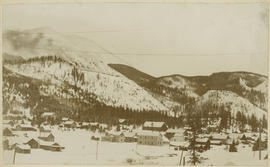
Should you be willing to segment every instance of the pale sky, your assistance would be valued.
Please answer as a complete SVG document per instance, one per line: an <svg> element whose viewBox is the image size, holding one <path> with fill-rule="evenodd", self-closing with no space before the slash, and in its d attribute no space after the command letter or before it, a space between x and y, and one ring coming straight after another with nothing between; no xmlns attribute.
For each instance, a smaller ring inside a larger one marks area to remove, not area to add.
<svg viewBox="0 0 270 167"><path fill-rule="evenodd" d="M134 4L122 3L98 3L94 4L58 4L28 5L24 4L3 6L3 25L4 29L26 29L46 26L52 28L57 31L72 32L90 38L97 43L111 52L127 61L131 65L136 68L151 75L158 76L174 74L193 75L208 75L214 72L227 71L248 71L267 75L268 71L268 9L267 4L259 3L239 4L170 4L138 3Z"/></svg>

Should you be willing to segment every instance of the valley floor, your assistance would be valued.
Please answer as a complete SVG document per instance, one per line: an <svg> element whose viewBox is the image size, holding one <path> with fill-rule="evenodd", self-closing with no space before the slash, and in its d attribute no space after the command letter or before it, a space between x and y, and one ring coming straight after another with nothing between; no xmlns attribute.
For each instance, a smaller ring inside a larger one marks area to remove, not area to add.
<svg viewBox="0 0 270 167"><path fill-rule="evenodd" d="M61 164L84 165L127 165L131 164L138 165L167 165L178 166L181 154L181 151L175 151L167 145L159 146L137 145L137 143L123 143L109 142L90 140L93 133L85 130L64 131L54 128L53 131L57 142L66 148L60 152L53 152L40 149L31 149L31 154L24 154L16 153L15 164L56 164L63 165ZM225 146L214 146L209 150L200 154L201 157L206 158L200 165L207 166L209 165L226 166L238 165L243 166L267 166L267 160L263 159L267 153L267 151L262 151L262 160L259 160L259 152L253 152L251 147L241 144L237 146L239 152L232 153L228 151ZM7 164L12 164L13 158L14 150L6 150L3 152L4 156L4 162ZM188 165L188 154L185 150L182 156L186 156L186 165ZM36 132L32 132L29 136L39 135Z"/></svg>

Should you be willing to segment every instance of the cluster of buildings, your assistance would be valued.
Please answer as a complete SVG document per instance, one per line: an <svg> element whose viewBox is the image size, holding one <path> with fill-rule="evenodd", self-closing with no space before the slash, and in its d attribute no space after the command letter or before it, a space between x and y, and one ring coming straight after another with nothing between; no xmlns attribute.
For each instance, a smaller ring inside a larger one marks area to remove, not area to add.
<svg viewBox="0 0 270 167"><path fill-rule="evenodd" d="M6 150L13 150L13 149L18 153L23 153L27 154L31 153L31 149L40 149L52 151L60 151L65 148L63 147L59 144L60 143L55 142L55 137L51 131L51 128L47 126L42 126L39 128L37 128L33 126L28 122L24 123L11 121L5 121L3 132L3 149ZM21 123L17 125L16 126L17 123Z"/></svg>
<svg viewBox="0 0 270 167"><path fill-rule="evenodd" d="M75 128L84 129L88 129L94 131L97 129L107 129L109 125L95 122L77 122L69 118L65 117L63 118L62 119L62 123L58 126L64 128L69 128L73 129Z"/></svg>
<svg viewBox="0 0 270 167"><path fill-rule="evenodd" d="M158 146L167 145L175 150L186 150L190 149L191 145L190 144L193 137L191 130L188 126L183 129L169 129L165 122L156 122L146 121L140 130L132 130L106 131L104 134L91 136L93 140L98 140L112 142L135 142L139 145L149 145ZM205 131L206 133L198 134L195 141L195 147L198 151L209 150L213 146L230 145L233 143L238 144L242 143L243 144L247 144L251 146L253 144L257 141L259 136L257 134L247 133L240 134L228 133L221 133ZM267 136L268 135L264 134L262 140L263 146L267 147Z"/></svg>
<svg viewBox="0 0 270 167"><path fill-rule="evenodd" d="M190 145L193 135L190 128L186 127L182 129L169 129L165 122L146 121L140 129L134 128L125 124L125 119L119 119L119 128L113 130L103 123L89 122L77 122L67 118L62 118L61 124L57 125L61 128L73 129L77 128L82 129L86 129L94 131L98 130L100 131L91 137L92 140L99 140L107 142L133 142L139 145L147 145L158 146L167 145L175 150L187 150L191 147ZM3 143L4 149L16 149L16 152L25 153L31 153L31 149L40 149L52 151L60 151L64 149L58 142L55 142L55 137L51 131L51 127L44 125L40 126L39 128L32 126L30 122L24 122L20 120L4 120L4 126L3 133L4 139ZM216 133L216 125L209 125L208 129L203 127L202 133L197 136L195 143L195 148L199 150L208 150L214 145L218 146L225 145L230 145L234 142L236 144L242 143L243 144L254 145L258 140L258 135L249 133L244 134L224 133ZM41 115L46 121L55 118L55 114L50 112L46 112ZM264 133L261 146L267 147L267 134ZM25 135L17 135L17 131L25 132ZM38 134L35 136L27 136L28 132L30 134Z"/></svg>

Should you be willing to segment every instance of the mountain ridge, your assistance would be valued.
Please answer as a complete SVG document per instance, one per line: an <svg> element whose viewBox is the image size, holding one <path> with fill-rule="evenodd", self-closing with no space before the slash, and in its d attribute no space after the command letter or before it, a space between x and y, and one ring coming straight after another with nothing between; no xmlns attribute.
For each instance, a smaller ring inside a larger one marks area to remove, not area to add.
<svg viewBox="0 0 270 167"><path fill-rule="evenodd" d="M211 90L218 90L222 95L224 90L236 93L235 100L243 98L248 100L234 103L244 105L246 109L253 105L265 111L257 110L261 112L267 111L267 82L267 77L248 72L224 72L214 73L208 76L186 76L178 74L168 75L170 76L155 77L129 66L122 62L112 60L110 55L101 54L104 50L92 42L74 35L70 36L62 34L49 33L39 34L40 31L50 31L42 28L41 29L29 30L29 33L14 32L4 37L4 52L3 57L6 61L4 62L3 67L17 74L31 78L40 80L43 84L37 86L36 90L40 92L43 96L48 98L57 96L58 106L66 99L71 101L72 105L77 105L78 101L82 101L82 106L86 105L94 101L98 107L106 105L117 109L140 112L149 111L154 111L163 115L170 116L178 116L185 115L187 111L187 106L191 104L196 104L196 99L198 99ZM46 48L50 46L51 50L38 50L34 47ZM77 50L87 50L90 52L77 52ZM5 57L12 55L11 60ZM9 83L9 79L4 81ZM83 91L86 95L81 95ZM19 38L19 42L15 40ZM10 87L6 85L8 90ZM213 99L206 99L211 101ZM247 113L248 111L242 110Z"/></svg>

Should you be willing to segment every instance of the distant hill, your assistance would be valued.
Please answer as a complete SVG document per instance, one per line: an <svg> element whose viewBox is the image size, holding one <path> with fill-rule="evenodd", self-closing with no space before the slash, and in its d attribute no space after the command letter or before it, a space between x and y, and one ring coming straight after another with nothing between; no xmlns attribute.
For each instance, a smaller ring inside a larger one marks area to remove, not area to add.
<svg viewBox="0 0 270 167"><path fill-rule="evenodd" d="M237 94L237 95L247 99L249 102L263 110L267 111L267 86L268 88L267 80L268 80L267 76L262 75L254 73L241 71L237 71L235 72L222 72L214 73L208 76L186 76L178 74L166 76L164 76L157 78L152 77L152 79L143 81L144 80L140 80L140 85L150 89L155 93L158 87L159 91L159 94L164 95L160 89L162 89L166 92L166 91L170 90L170 94L178 94L172 97L175 99L175 96L181 96L185 98L191 97L198 98L206 93L211 90L223 90L230 91ZM111 65L114 69L127 76L131 74L124 71L129 67L122 68L118 68L122 65ZM136 70L136 74L143 73ZM130 79L133 79L138 82L136 77L135 79L131 77ZM179 98L183 101L185 99Z"/></svg>

